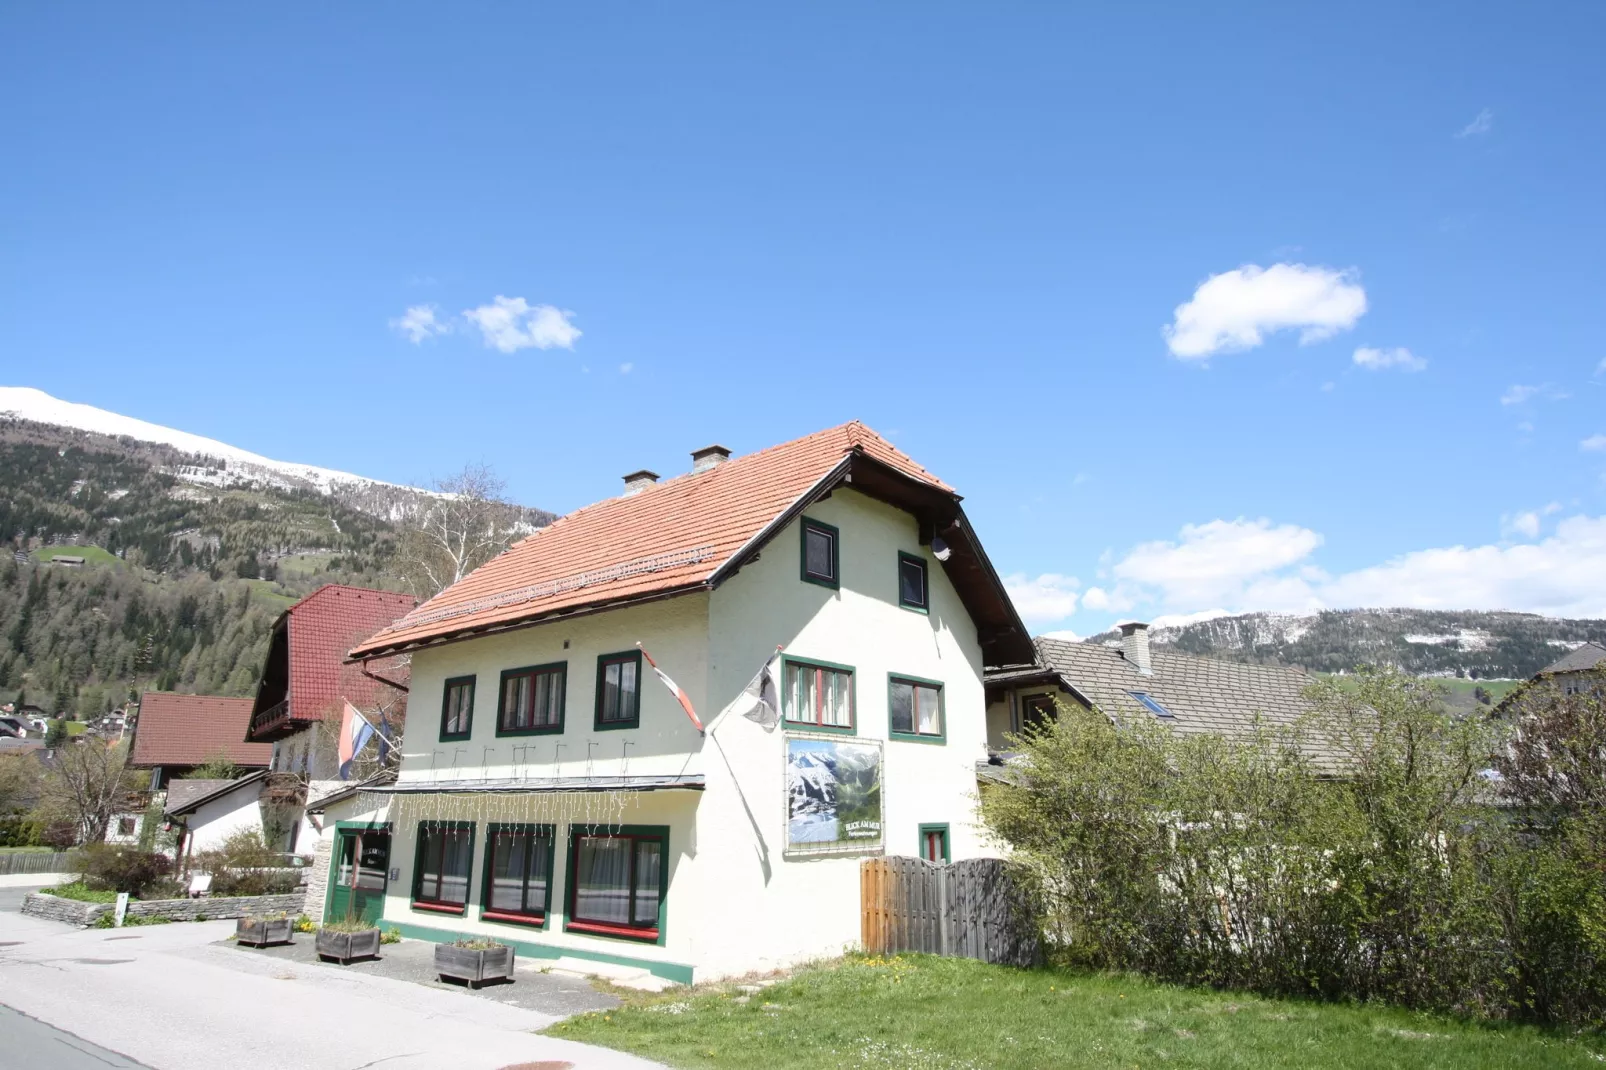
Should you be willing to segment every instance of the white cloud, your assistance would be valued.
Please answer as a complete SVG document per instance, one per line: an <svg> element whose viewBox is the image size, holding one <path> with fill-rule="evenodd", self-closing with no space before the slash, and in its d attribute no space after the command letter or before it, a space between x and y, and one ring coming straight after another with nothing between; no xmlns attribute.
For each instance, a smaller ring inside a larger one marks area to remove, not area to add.
<svg viewBox="0 0 1606 1070"><path fill-rule="evenodd" d="M1593 452L1606 452L1606 433L1598 433L1580 441L1579 446L1581 450Z"/></svg>
<svg viewBox="0 0 1606 1070"><path fill-rule="evenodd" d="M1500 404L1504 406L1520 405L1536 400L1562 400L1570 396L1548 383L1528 385L1515 384L1508 388L1500 397Z"/></svg>
<svg viewBox="0 0 1606 1070"><path fill-rule="evenodd" d="M1411 353L1409 349L1402 347L1381 349L1368 347L1359 347L1354 351L1353 360L1356 365L1371 370L1382 370L1394 368L1407 372L1419 372L1427 367L1428 361Z"/></svg>
<svg viewBox="0 0 1606 1070"><path fill-rule="evenodd" d="M408 307L402 316L390 321L390 327L404 335L414 344L421 344L425 339L450 332L451 324L438 318L435 306L426 304Z"/></svg>
<svg viewBox="0 0 1606 1070"><path fill-rule="evenodd" d="M568 320L574 313L545 304L531 305L522 297L509 298L498 294L492 303L467 310L462 315L479 329L487 346L505 353L511 353L528 348L546 349L557 348L572 349L574 343L583 333Z"/></svg>
<svg viewBox="0 0 1606 1070"><path fill-rule="evenodd" d="M1539 512L1531 510L1519 513L1509 518L1503 518L1503 526L1511 532L1529 539L1537 538L1540 532L1541 520Z"/></svg>
<svg viewBox="0 0 1606 1070"><path fill-rule="evenodd" d="M1092 586L1084 593L1081 600L1084 608L1096 611L1103 611L1111 608L1111 601L1109 595L1102 587Z"/></svg>
<svg viewBox="0 0 1606 1070"><path fill-rule="evenodd" d="M1223 604L1259 579L1303 560L1322 544L1322 537L1312 530L1289 524L1274 526L1268 519L1248 520L1241 518L1232 521L1218 520L1182 528L1176 541L1156 541L1140 544L1112 567L1113 574L1120 580L1160 594L1163 605L1189 608L1201 604Z"/></svg>
<svg viewBox="0 0 1606 1070"><path fill-rule="evenodd" d="M1070 630L1056 630L1042 633L1044 637L1059 640L1066 642L1079 642L1084 638L1081 634Z"/></svg>
<svg viewBox="0 0 1606 1070"><path fill-rule="evenodd" d="M1227 610L1218 608L1190 613L1172 614L1162 614L1155 617L1148 623L1154 628L1179 627L1231 615Z"/></svg>
<svg viewBox="0 0 1606 1070"><path fill-rule="evenodd" d="M1076 610L1079 581L1074 577L1049 572L1032 578L1022 573L1016 573L1003 578L1004 586L1021 617L1028 622L1037 621L1044 622L1060 620L1071 615Z"/></svg>
<svg viewBox="0 0 1606 1070"><path fill-rule="evenodd" d="M626 375L630 374L634 366L632 362L624 362L619 367L619 373L622 375Z"/></svg>
<svg viewBox="0 0 1606 1070"><path fill-rule="evenodd" d="M1489 133L1493 126L1494 114L1489 108L1484 108L1464 127L1454 136L1458 139L1479 136Z"/></svg>
<svg viewBox="0 0 1606 1070"><path fill-rule="evenodd" d="M1367 309L1366 296L1354 269L1342 270L1291 263L1277 263L1266 269L1252 264L1209 277L1197 288L1191 300L1175 308L1174 321L1162 330L1171 354L1182 359L1203 359L1220 352L1251 349L1261 344L1265 333L1298 328L1302 345L1320 341L1352 327Z"/></svg>

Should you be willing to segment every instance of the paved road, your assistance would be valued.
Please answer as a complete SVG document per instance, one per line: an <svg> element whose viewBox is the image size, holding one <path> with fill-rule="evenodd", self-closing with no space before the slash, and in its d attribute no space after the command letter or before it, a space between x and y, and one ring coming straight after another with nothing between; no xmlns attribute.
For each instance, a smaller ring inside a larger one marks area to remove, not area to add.
<svg viewBox="0 0 1606 1070"><path fill-rule="evenodd" d="M249 954L216 943L232 932L233 922L180 923L115 930L81 929L0 911L0 1001L60 1032L30 1031L45 1048L82 1039L122 1056L124 1064L163 1070L284 1070L349 1070L381 1064L385 1070L495 1070L544 1060L582 1070L645 1070L659 1065L635 1057L532 1033L560 1017L471 995L380 976ZM60 1061L24 1063L29 1069L75 1065ZM0 1022L0 1033L10 1038L9 1020Z"/></svg>
<svg viewBox="0 0 1606 1070"><path fill-rule="evenodd" d="M105 1070L110 1067L120 1070L151 1070L144 1065L15 1011L0 1004L0 1037L4 1037L4 1043L0 1045L0 1070Z"/></svg>

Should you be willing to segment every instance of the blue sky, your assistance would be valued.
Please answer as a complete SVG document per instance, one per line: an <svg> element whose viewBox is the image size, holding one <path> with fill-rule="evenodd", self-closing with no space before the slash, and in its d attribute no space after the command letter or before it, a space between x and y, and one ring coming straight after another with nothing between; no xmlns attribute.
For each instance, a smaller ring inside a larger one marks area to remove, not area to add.
<svg viewBox="0 0 1606 1070"><path fill-rule="evenodd" d="M809 5L805 7L370 5L280 9L261 19L202 6L10 5L0 16L0 80L7 162L0 170L0 379L294 460L413 482L485 460L521 501L563 511L607 495L636 467L683 472L689 449L717 440L741 452L860 417L966 493L968 510L1034 628L1090 633L1117 619L1240 609L1396 604L1606 615L1606 420L1606 343L1601 339L1606 156L1606 6L1356 5L1205 12L1199 6Z"/></svg>

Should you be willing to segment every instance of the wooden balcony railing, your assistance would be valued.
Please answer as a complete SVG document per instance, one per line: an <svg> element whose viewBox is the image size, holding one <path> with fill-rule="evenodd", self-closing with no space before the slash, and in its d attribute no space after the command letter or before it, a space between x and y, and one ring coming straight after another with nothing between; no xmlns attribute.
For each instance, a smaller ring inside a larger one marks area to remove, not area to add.
<svg viewBox="0 0 1606 1070"><path fill-rule="evenodd" d="M271 740L272 736L287 727L290 722L288 697L280 702L264 709L253 716L250 723L248 735L254 741L264 742Z"/></svg>

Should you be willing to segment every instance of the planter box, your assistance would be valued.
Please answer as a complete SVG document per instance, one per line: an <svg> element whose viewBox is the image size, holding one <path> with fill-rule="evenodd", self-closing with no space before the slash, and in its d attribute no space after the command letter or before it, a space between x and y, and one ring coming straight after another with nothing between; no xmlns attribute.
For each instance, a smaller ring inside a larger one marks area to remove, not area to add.
<svg viewBox="0 0 1606 1070"><path fill-rule="evenodd" d="M292 920L287 918L263 920L244 918L237 920L236 939L238 944L261 948L274 944L290 943L292 936Z"/></svg>
<svg viewBox="0 0 1606 1070"><path fill-rule="evenodd" d="M355 932L343 932L321 929L317 931L315 941L317 953L320 959L337 961L344 965L355 959L378 957L381 940L381 931L377 928Z"/></svg>
<svg viewBox="0 0 1606 1070"><path fill-rule="evenodd" d="M449 944L436 944L434 952L434 965L437 973L443 981L449 977L465 981L472 989L490 980L511 980L515 963L515 955L512 947L504 946L483 950L468 949Z"/></svg>

